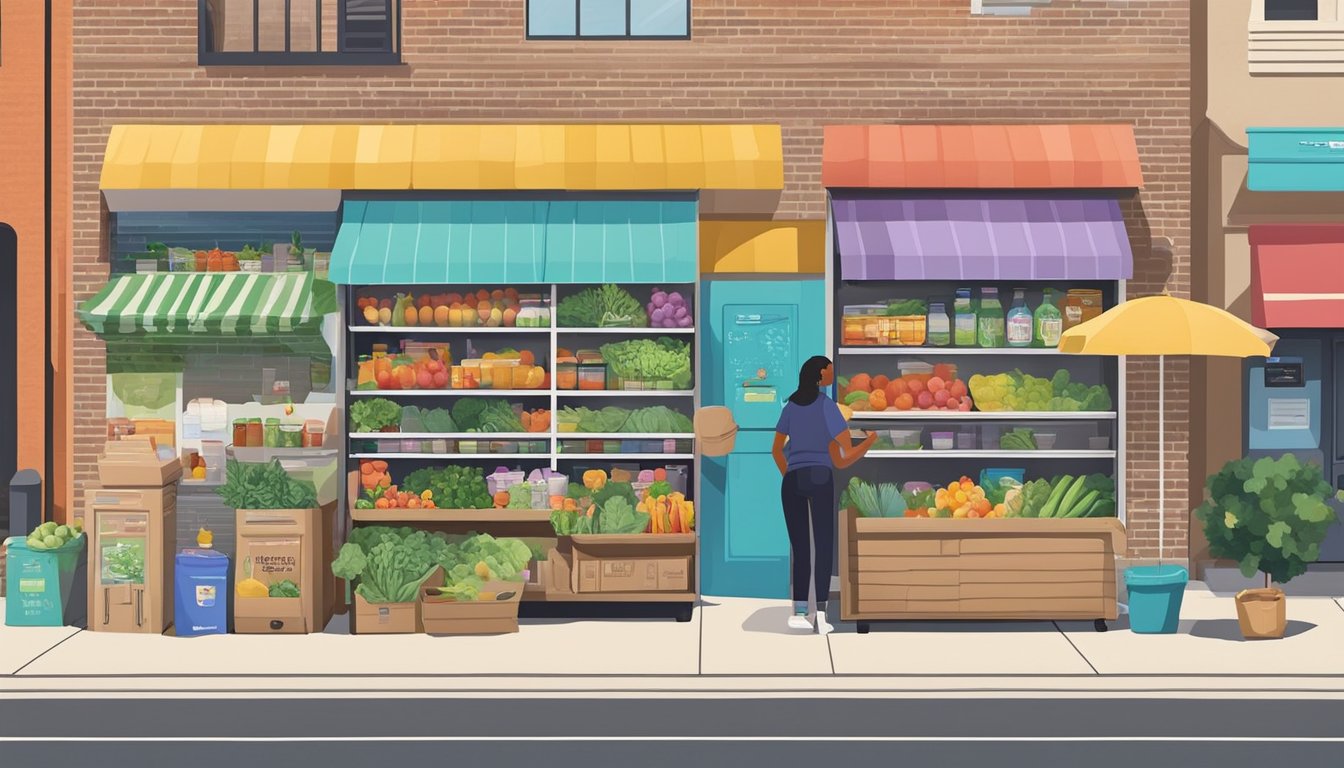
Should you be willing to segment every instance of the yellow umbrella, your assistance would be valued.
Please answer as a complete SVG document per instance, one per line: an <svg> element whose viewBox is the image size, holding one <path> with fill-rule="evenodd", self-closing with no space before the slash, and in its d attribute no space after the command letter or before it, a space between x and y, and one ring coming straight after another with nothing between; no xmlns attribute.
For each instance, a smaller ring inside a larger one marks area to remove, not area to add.
<svg viewBox="0 0 1344 768"><path fill-rule="evenodd" d="M1152 355L1159 357L1159 563L1162 557L1164 541L1165 495L1165 356L1268 357L1279 337L1253 326L1221 309L1197 302L1163 295L1139 298L1124 302L1098 316L1063 333L1058 348L1062 353L1115 356L1134 355Z"/></svg>

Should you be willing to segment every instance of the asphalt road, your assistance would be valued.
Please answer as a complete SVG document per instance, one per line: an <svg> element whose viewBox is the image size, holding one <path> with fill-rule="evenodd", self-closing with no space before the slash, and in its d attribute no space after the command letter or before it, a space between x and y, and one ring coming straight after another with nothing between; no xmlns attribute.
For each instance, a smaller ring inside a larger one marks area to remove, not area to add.
<svg viewBox="0 0 1344 768"><path fill-rule="evenodd" d="M68 766L90 760L101 767L171 765L187 759L194 768L246 764L334 766L387 765L389 760L426 764L477 757L491 764L624 765L635 759L640 766L731 765L746 760L765 768L845 760L924 761L935 766L1085 765L1089 766L1257 766L1304 758L1335 766L1344 750L1344 701L1112 700L684 699L672 700L494 699L474 700L174 699L64 700L0 700L0 763L17 768L44 765L57 753Z"/></svg>

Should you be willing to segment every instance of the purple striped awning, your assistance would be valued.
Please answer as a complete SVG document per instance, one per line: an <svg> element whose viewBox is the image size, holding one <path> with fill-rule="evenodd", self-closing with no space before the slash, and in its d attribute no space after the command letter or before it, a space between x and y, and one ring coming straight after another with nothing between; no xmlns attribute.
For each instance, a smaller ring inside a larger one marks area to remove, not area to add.
<svg viewBox="0 0 1344 768"><path fill-rule="evenodd" d="M833 193L832 206L842 279L851 280L1116 280L1132 278L1132 254L1118 200L1110 198L956 197L880 197L848 193Z"/></svg>

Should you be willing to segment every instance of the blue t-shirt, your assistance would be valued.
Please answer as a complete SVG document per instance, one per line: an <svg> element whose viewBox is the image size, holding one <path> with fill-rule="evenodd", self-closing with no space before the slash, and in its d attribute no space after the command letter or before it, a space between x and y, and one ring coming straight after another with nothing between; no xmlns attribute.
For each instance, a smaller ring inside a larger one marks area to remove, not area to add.
<svg viewBox="0 0 1344 768"><path fill-rule="evenodd" d="M775 431L789 438L784 449L789 470L807 467L818 467L833 468L828 445L838 436L847 430L847 423L835 402L822 393L812 404L801 406L789 401L785 404Z"/></svg>

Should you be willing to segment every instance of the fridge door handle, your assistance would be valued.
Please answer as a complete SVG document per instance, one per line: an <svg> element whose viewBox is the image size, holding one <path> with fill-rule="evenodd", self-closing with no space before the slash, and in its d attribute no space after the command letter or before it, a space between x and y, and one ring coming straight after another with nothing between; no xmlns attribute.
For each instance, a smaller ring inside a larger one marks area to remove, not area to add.
<svg viewBox="0 0 1344 768"><path fill-rule="evenodd" d="M106 587L103 588L104 593L103 604L104 610L103 623L106 627L110 622L110 589Z"/></svg>
<svg viewBox="0 0 1344 768"><path fill-rule="evenodd" d="M136 591L136 626L139 627L143 626L143 602L144 590L140 589Z"/></svg>

